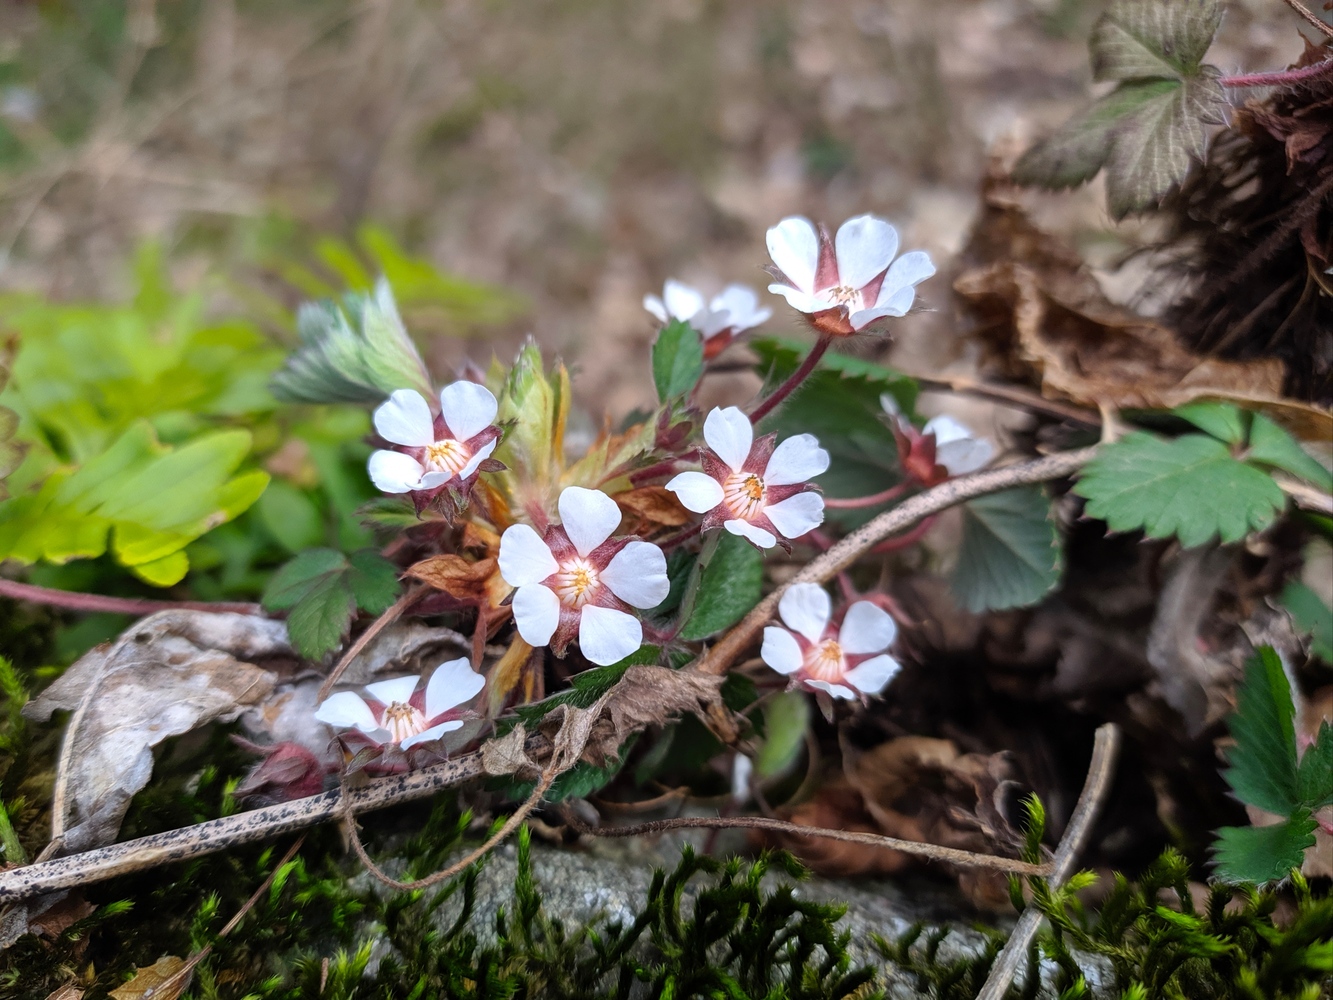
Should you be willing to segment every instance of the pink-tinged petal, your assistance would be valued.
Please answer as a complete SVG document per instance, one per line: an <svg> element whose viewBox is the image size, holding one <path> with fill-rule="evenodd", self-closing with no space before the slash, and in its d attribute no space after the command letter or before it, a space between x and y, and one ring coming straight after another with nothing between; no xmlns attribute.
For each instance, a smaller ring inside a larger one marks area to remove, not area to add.
<svg viewBox="0 0 1333 1000"><path fill-rule="evenodd" d="M764 483L769 486L792 485L806 482L828 470L830 463L830 457L827 451L821 448L816 437L809 433L795 435L786 439L779 444L770 457L763 475Z"/></svg>
<svg viewBox="0 0 1333 1000"><path fill-rule="evenodd" d="M744 520L738 519L724 521L723 526L728 532L745 538L763 550L776 546L777 540L773 534Z"/></svg>
<svg viewBox="0 0 1333 1000"><path fill-rule="evenodd" d="M768 286L770 292L781 295L785 298L790 306L798 311L809 314L817 313L834 307L836 303L829 299L782 284L775 283Z"/></svg>
<svg viewBox="0 0 1333 1000"><path fill-rule="evenodd" d="M704 340L708 340L732 325L729 312L722 310L715 311L710 308L703 308L690 319L690 323L701 335Z"/></svg>
<svg viewBox="0 0 1333 1000"><path fill-rule="evenodd" d="M405 446L424 447L435 442L433 418L427 401L415 390L401 389L393 392L387 401L375 410L373 420L377 432L388 441Z"/></svg>
<svg viewBox="0 0 1333 1000"><path fill-rule="evenodd" d="M369 706L360 696L352 692L337 692L320 704L314 716L317 720L333 726L344 727L353 727L365 733L370 733L377 729L378 722Z"/></svg>
<svg viewBox="0 0 1333 1000"><path fill-rule="evenodd" d="M879 307L889 306L895 303L900 293L934 275L937 272L929 254L924 251L913 251L903 255L895 261L889 269L880 288L875 305ZM898 315L904 314L911 304L912 298L907 297L907 304Z"/></svg>
<svg viewBox="0 0 1333 1000"><path fill-rule="evenodd" d="M851 688L838 684L834 684L817 680L808 680L804 683L811 688L822 690L839 699L852 700L857 697L856 692Z"/></svg>
<svg viewBox="0 0 1333 1000"><path fill-rule="evenodd" d="M461 480L465 480L475 472L481 463L491 456L498 443L498 438L494 438L478 449L460 471L457 477Z"/></svg>
<svg viewBox="0 0 1333 1000"><path fill-rule="evenodd" d="M934 434L937 446L956 441L971 439L975 436L968 427L951 416L944 414L935 417L928 421L922 430L922 434Z"/></svg>
<svg viewBox="0 0 1333 1000"><path fill-rule="evenodd" d="M883 655L867 660L845 673L844 680L863 694L872 695L880 693L899 671L902 667L892 656Z"/></svg>
<svg viewBox="0 0 1333 1000"><path fill-rule="evenodd" d="M838 642L844 653L855 655L878 653L888 649L896 637L897 627L892 617L877 605L868 601L857 601L849 607L840 630Z"/></svg>
<svg viewBox="0 0 1333 1000"><path fill-rule="evenodd" d="M962 475L979 470L989 464L995 455L995 449L991 442L984 437L950 442L936 448L936 462L944 466L951 476Z"/></svg>
<svg viewBox="0 0 1333 1000"><path fill-rule="evenodd" d="M775 528L787 539L796 539L817 527L824 521L824 501L820 494L813 492L801 492L778 503L766 506L763 511Z"/></svg>
<svg viewBox="0 0 1333 1000"><path fill-rule="evenodd" d="M593 663L602 666L613 664L637 651L642 646L642 627L637 618L624 612L589 604L582 609L579 631L579 647L584 656Z"/></svg>
<svg viewBox="0 0 1333 1000"><path fill-rule="evenodd" d="M637 540L630 542L615 555L601 573L601 580L615 596L634 607L646 610L658 606L666 597L670 588L665 555L657 545Z"/></svg>
<svg viewBox="0 0 1333 1000"><path fill-rule="evenodd" d="M859 310L850 314L848 320L854 330L859 331L879 319L887 317L897 317L903 315L906 310L899 311L888 308L873 308L875 309Z"/></svg>
<svg viewBox="0 0 1333 1000"><path fill-rule="evenodd" d="M502 534L498 562L502 578L511 586L518 587L539 583L557 571L558 565L550 549L533 528L524 524L514 524Z"/></svg>
<svg viewBox="0 0 1333 1000"><path fill-rule="evenodd" d="M445 423L458 441L467 441L494 423L498 412L498 403L495 396L484 386L473 382L460 380L445 386L440 392L441 413Z"/></svg>
<svg viewBox="0 0 1333 1000"><path fill-rule="evenodd" d="M485 679L472 668L468 658L459 658L441 664L429 678L425 692L425 716L427 720L433 719L447 711L465 703L477 695L484 687Z"/></svg>
<svg viewBox="0 0 1333 1000"><path fill-rule="evenodd" d="M365 685L365 690L376 700L387 706L395 702L406 704L414 693L419 683L419 677L413 675L384 680Z"/></svg>
<svg viewBox="0 0 1333 1000"><path fill-rule="evenodd" d="M511 603L512 611L516 627L523 640L533 647L542 647L548 645L560 622L560 601L554 591L540 584L528 584L518 588Z"/></svg>
<svg viewBox="0 0 1333 1000"><path fill-rule="evenodd" d="M665 489L674 493L683 506L694 513L705 513L713 509L723 502L724 494L721 484L711 477L701 472L688 471L677 475L665 485Z"/></svg>
<svg viewBox="0 0 1333 1000"><path fill-rule="evenodd" d="M784 623L812 643L818 643L822 638L831 616L831 602L828 594L819 585L811 583L795 583L786 590L779 602L779 614Z"/></svg>
<svg viewBox="0 0 1333 1000"><path fill-rule="evenodd" d="M728 286L710 301L710 309L715 312L727 312L729 320L728 325L740 332L757 326L767 321L772 315L772 309L765 307L760 308L758 296L754 290L744 285L733 284Z"/></svg>
<svg viewBox="0 0 1333 1000"><path fill-rule="evenodd" d="M763 640L761 648L761 658L771 668L782 675L789 675L798 671L803 666L803 657L799 644L794 636L785 629L777 626L767 626L764 630Z"/></svg>
<svg viewBox="0 0 1333 1000"><path fill-rule="evenodd" d="M368 464L368 474L377 489L385 493L400 494L423 488L423 468L414 458L396 451L378 450L371 455Z"/></svg>
<svg viewBox="0 0 1333 1000"><path fill-rule="evenodd" d="M557 503L562 525L579 555L584 557L608 539L620 524L622 514L616 503L606 494L598 490L570 486L564 489L560 495Z"/></svg>
<svg viewBox="0 0 1333 1000"><path fill-rule="evenodd" d="M819 255L819 241L814 225L804 217L795 216L786 218L767 231L766 240L771 259L782 272L799 290L809 293L814 291L814 281Z"/></svg>
<svg viewBox="0 0 1333 1000"><path fill-rule="evenodd" d="M653 315L660 323L666 324L670 318L664 302L658 297L654 295L645 295L643 301L643 305L646 311Z"/></svg>
<svg viewBox="0 0 1333 1000"><path fill-rule="evenodd" d="M706 418L703 430L705 441L713 452L734 471L740 471L750 453L753 442L753 429L749 418L739 408L732 406L724 408L714 408Z"/></svg>
<svg viewBox="0 0 1333 1000"><path fill-rule="evenodd" d="M667 311L673 318L686 321L691 319L705 307L704 297L696 290L674 279L667 279L664 288L663 301Z"/></svg>
<svg viewBox="0 0 1333 1000"><path fill-rule="evenodd" d="M839 228L835 237L835 250L837 259L840 285L859 290L889 267L897 251L899 240L896 229L886 221L870 215L861 215L845 221Z"/></svg>
<svg viewBox="0 0 1333 1000"><path fill-rule="evenodd" d="M465 722L459 720L452 720L441 723L413 736L408 737L401 742L400 746L401 750L407 750L418 744L437 739L449 732L462 728Z"/></svg>

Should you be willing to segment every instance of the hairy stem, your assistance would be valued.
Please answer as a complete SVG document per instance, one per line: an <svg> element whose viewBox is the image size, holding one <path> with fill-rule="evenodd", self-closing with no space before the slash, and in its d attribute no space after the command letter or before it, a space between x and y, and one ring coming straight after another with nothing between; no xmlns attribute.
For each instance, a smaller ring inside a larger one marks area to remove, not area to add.
<svg viewBox="0 0 1333 1000"><path fill-rule="evenodd" d="M751 424L756 425L794 391L814 370L832 342L832 337L824 336L819 338L814 346L793 374L780 385L772 394L762 401L750 415Z"/></svg>
<svg viewBox="0 0 1333 1000"><path fill-rule="evenodd" d="M187 610L224 613L228 612L252 615L262 614L261 606L252 603L232 602L169 601L135 598L124 598L68 591L4 579L0 579L0 596L77 611L102 612L142 616L168 610Z"/></svg>
<svg viewBox="0 0 1333 1000"><path fill-rule="evenodd" d="M1317 80L1333 74L1333 58L1316 64L1298 69L1221 77L1218 82L1225 87L1236 88L1281 87Z"/></svg>
<svg viewBox="0 0 1333 1000"><path fill-rule="evenodd" d="M910 481L903 481L896 485L872 495L854 498L824 498L824 507L832 509L856 509L881 505L901 495L910 485Z"/></svg>

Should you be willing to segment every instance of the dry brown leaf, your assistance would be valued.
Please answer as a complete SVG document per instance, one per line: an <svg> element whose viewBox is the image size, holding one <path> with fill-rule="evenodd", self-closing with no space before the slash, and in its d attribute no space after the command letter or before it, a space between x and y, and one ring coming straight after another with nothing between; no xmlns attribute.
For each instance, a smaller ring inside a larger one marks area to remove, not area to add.
<svg viewBox="0 0 1333 1000"><path fill-rule="evenodd" d="M628 517L626 533L646 535L662 527L678 527L689 523L692 516L679 501L675 495L664 487L655 485L642 487L617 494L613 498Z"/></svg>
<svg viewBox="0 0 1333 1000"><path fill-rule="evenodd" d="M434 588L460 600L473 601L487 598L492 579L497 575L497 559L489 557L471 563L458 555L445 554L433 556L418 562L407 569L406 574Z"/></svg>
<svg viewBox="0 0 1333 1000"><path fill-rule="evenodd" d="M525 748L527 733L525 728L520 722L506 735L489 741L482 745L481 750L483 770L489 775L496 776L514 775L521 780L531 780L540 773L540 769L528 755Z"/></svg>
<svg viewBox="0 0 1333 1000"><path fill-rule="evenodd" d="M176 1000L187 986L190 976L181 974L186 968L186 961L174 956L164 956L151 966L138 969L133 978L118 988L110 991L109 995L117 1000Z"/></svg>
<svg viewBox="0 0 1333 1000"><path fill-rule="evenodd" d="M796 855L816 873L832 877L875 876L895 874L913 865L913 859L900 851L819 837L803 837L792 834L754 831L751 839L758 846L778 846ZM836 776L823 784L814 798L781 813L782 818L801 826L878 834L883 831L866 810L861 794L842 776Z"/></svg>
<svg viewBox="0 0 1333 1000"><path fill-rule="evenodd" d="M292 658L284 623L256 616L168 610L142 619L113 642L90 651L22 710L29 719L45 722L55 710L73 710L58 775L55 807L63 824L65 851L81 851L113 842L132 796L147 784L153 768L153 746L211 722L232 722L248 708L262 704L273 693L278 675L257 662Z"/></svg>
<svg viewBox="0 0 1333 1000"><path fill-rule="evenodd" d="M96 911L96 907L88 902L77 890L61 895L59 900L36 916L30 916L28 926L30 931L49 938L55 938L77 922L86 918Z"/></svg>
<svg viewBox="0 0 1333 1000"><path fill-rule="evenodd" d="M686 713L695 714L728 743L734 737L735 729L729 713L721 701L722 676L649 665L629 667L622 678L608 694L602 724L596 734L599 746L611 756L630 734L655 726L662 726Z"/></svg>
<svg viewBox="0 0 1333 1000"><path fill-rule="evenodd" d="M81 1000L84 993L84 989L76 983L72 981L59 987L46 998L46 1000Z"/></svg>
<svg viewBox="0 0 1333 1000"><path fill-rule="evenodd" d="M1111 303L1073 250L1037 228L999 182L990 182L985 192L986 207L972 235L967 255L976 265L955 279L954 290L967 302L976 324L974 333L992 350L993 361L1005 376L1039 385L1043 395L1088 406L1122 408L1172 408L1198 399L1223 399L1263 411L1304 439L1326 440L1333 435L1333 412L1282 397L1284 366L1278 358L1236 362L1198 356L1182 346L1169 328Z"/></svg>
<svg viewBox="0 0 1333 1000"><path fill-rule="evenodd" d="M486 695L488 702L488 717L493 718L499 716L515 690L520 689L523 702L532 701L540 663L544 655L544 651L534 649L515 634L508 649L492 666L487 674Z"/></svg>

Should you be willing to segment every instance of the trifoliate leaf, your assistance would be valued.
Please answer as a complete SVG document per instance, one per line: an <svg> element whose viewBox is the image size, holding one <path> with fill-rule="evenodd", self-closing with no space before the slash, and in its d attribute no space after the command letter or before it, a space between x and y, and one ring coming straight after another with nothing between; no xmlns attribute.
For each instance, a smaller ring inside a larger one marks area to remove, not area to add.
<svg viewBox="0 0 1333 1000"><path fill-rule="evenodd" d="M780 692L766 702L764 708L764 740L754 760L756 774L762 778L773 777L784 773L791 767L804 743L810 717L809 699L802 691Z"/></svg>
<svg viewBox="0 0 1333 1000"><path fill-rule="evenodd" d="M702 570L691 614L679 633L684 640L704 639L735 624L758 603L762 595L763 569L763 554L744 538L724 531L710 560Z"/></svg>
<svg viewBox="0 0 1333 1000"><path fill-rule="evenodd" d="M1197 401L1172 409L1173 415L1188 421L1204 432L1229 444L1238 445L1245 443L1247 432L1247 414L1234 404L1209 401Z"/></svg>
<svg viewBox="0 0 1333 1000"><path fill-rule="evenodd" d="M963 538L958 560L950 581L958 602L972 612L1028 606L1035 603L1058 584L1063 561L1058 532L1051 516L1050 502L1040 487L1021 487L977 498L963 505Z"/></svg>
<svg viewBox="0 0 1333 1000"><path fill-rule="evenodd" d="M1224 6L1219 0L1116 0L1095 25L1089 42L1095 79L1117 81L1191 75L1197 71L1223 18Z"/></svg>
<svg viewBox="0 0 1333 1000"><path fill-rule="evenodd" d="M1237 708L1230 721L1231 733L1236 745L1228 755L1229 766L1223 776L1237 796L1245 803L1285 817L1300 805L1294 722L1294 707L1289 684L1278 655L1271 647L1262 646L1247 665L1245 677L1237 692Z"/></svg>
<svg viewBox="0 0 1333 1000"><path fill-rule="evenodd" d="M1333 492L1333 473L1305 452L1291 435L1283 428L1262 414L1255 414L1250 431L1247 460L1276 468L1308 481L1326 491Z"/></svg>
<svg viewBox="0 0 1333 1000"><path fill-rule="evenodd" d="M319 660L339 646L349 627L355 610L355 602L343 576L339 574L323 577L313 584L290 610L287 620L289 635L295 648L307 659Z"/></svg>
<svg viewBox="0 0 1333 1000"><path fill-rule="evenodd" d="M304 551L285 564L271 577L262 597L264 607L271 611L289 610L324 578L344 573L348 564L345 556L336 550L324 548L315 548Z"/></svg>
<svg viewBox="0 0 1333 1000"><path fill-rule="evenodd" d="M349 555L348 584L359 608L366 613L376 615L382 614L397 600L400 589L398 578L398 568L391 562L372 550L362 550Z"/></svg>
<svg viewBox="0 0 1333 1000"><path fill-rule="evenodd" d="M1311 638L1310 650L1312 654L1333 665L1333 610L1315 590L1298 581L1291 581L1285 587L1279 599L1280 604L1290 613L1298 634L1308 634Z"/></svg>
<svg viewBox="0 0 1333 1000"><path fill-rule="evenodd" d="M376 403L398 389L414 389L429 399L432 393L431 381L425 366L400 317L388 282L380 279L373 294L350 292L340 304L333 302L307 303L300 308L297 323L301 344L271 381L273 392L280 399L294 402L335 403L339 402Z"/></svg>
<svg viewBox="0 0 1333 1000"><path fill-rule="evenodd" d="M367 550L347 556L333 549L317 548L304 551L280 568L271 578L262 598L264 607L271 611L288 611L288 630L294 646L308 659L320 659L339 645L346 633L357 608L371 614L380 614L395 601L399 589L395 567L377 553Z"/></svg>
<svg viewBox="0 0 1333 1000"><path fill-rule="evenodd" d="M684 396L693 390L704 370L704 355L701 335L691 326L680 320L673 320L660 330L652 349L652 366L653 376L659 399L664 403L672 399Z"/></svg>
<svg viewBox="0 0 1333 1000"><path fill-rule="evenodd" d="M1292 870L1302 867L1305 850L1314 845L1316 822L1307 809L1287 820L1273 825L1257 827L1222 827L1214 847L1217 877L1226 882L1261 884L1286 878Z"/></svg>
<svg viewBox="0 0 1333 1000"><path fill-rule="evenodd" d="M1267 527L1285 506L1285 495L1267 474L1232 457L1226 445L1212 437L1190 434L1169 441L1143 432L1134 432L1103 448L1085 470L1074 491L1088 500L1087 514L1106 521L1114 531L1144 530L1151 538L1177 536L1185 547L1196 547L1219 535L1223 542L1237 542L1249 532Z"/></svg>
<svg viewBox="0 0 1333 1000"><path fill-rule="evenodd" d="M1300 800L1311 810L1317 810L1333 803L1333 728L1325 719L1321 724L1314 743L1306 749L1299 762L1297 787Z"/></svg>

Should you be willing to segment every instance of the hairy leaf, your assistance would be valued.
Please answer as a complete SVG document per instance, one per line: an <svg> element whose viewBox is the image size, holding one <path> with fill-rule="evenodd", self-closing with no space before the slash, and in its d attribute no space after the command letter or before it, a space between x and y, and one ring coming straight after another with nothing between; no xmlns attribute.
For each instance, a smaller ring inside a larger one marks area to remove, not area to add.
<svg viewBox="0 0 1333 1000"><path fill-rule="evenodd" d="M1250 531L1264 529L1285 506L1284 494L1268 475L1232 457L1225 443L1196 433L1169 440L1136 431L1103 448L1085 470L1074 491L1088 500L1087 514L1105 520L1114 531L1144 530L1151 538L1177 536L1185 547L1196 547L1219 535L1223 542L1236 542Z"/></svg>
<svg viewBox="0 0 1333 1000"><path fill-rule="evenodd" d="M1222 827L1214 847L1217 876L1224 881L1261 884L1286 878L1293 869L1299 869L1303 864L1305 850L1315 844L1314 831L1317 823L1307 810L1303 810L1290 819L1273 825L1257 827Z"/></svg>
<svg viewBox="0 0 1333 1000"><path fill-rule="evenodd" d="M1325 719L1321 724L1313 744L1306 749L1299 763L1297 786L1299 799L1311 810L1317 810L1333 803L1333 726Z"/></svg>
<svg viewBox="0 0 1333 1000"><path fill-rule="evenodd" d="M346 634L357 607L370 614L381 614L395 601L399 589L396 567L377 553L366 549L347 556L333 549L319 548L303 551L274 574L264 592L263 605L269 611L288 610L288 627L293 644L304 657L317 660L336 648Z"/></svg>
<svg viewBox="0 0 1333 1000"><path fill-rule="evenodd" d="M1225 6L1218 0L1116 0L1095 25L1089 42L1095 79L1117 81L1158 77L1187 76L1197 72L1222 20Z"/></svg>
<svg viewBox="0 0 1333 1000"><path fill-rule="evenodd" d="M1245 803L1282 816L1288 815L1301 804L1298 785L1293 703L1289 684L1278 655L1272 647L1261 647L1247 665L1245 677L1237 692L1237 709L1229 722L1235 745L1228 756L1229 766L1223 776L1237 796Z"/></svg>
<svg viewBox="0 0 1333 1000"><path fill-rule="evenodd" d="M1310 653L1333 665L1333 610L1315 590L1298 581L1291 581L1286 585L1279 599L1281 604L1290 614L1299 633L1311 635Z"/></svg>
<svg viewBox="0 0 1333 1000"><path fill-rule="evenodd" d="M686 322L679 320L673 320L660 330L652 349L652 368L654 381L660 402L665 403L669 400L686 395L692 391L703 373L704 359L702 339L697 331Z"/></svg>
<svg viewBox="0 0 1333 1000"><path fill-rule="evenodd" d="M1276 468L1308 481L1326 491L1333 492L1333 473L1304 451L1297 442L1286 430L1262 414L1254 414L1250 431L1247 460Z"/></svg>
<svg viewBox="0 0 1333 1000"><path fill-rule="evenodd" d="M763 569L763 554L742 537L724 531L710 561L702 571L692 612L680 632L680 637L687 640L696 640L708 637L736 623L758 603L762 595Z"/></svg>
<svg viewBox="0 0 1333 1000"><path fill-rule="evenodd" d="M1041 488L1028 486L980 497L963 505L963 538L957 565L951 577L951 585L962 606L976 612L1026 606L1035 603L1058 584L1063 561L1058 532L1051 517L1050 502Z"/></svg>

